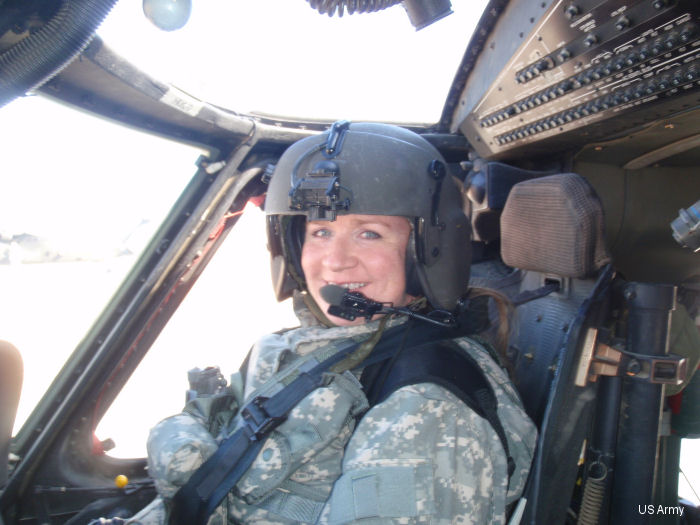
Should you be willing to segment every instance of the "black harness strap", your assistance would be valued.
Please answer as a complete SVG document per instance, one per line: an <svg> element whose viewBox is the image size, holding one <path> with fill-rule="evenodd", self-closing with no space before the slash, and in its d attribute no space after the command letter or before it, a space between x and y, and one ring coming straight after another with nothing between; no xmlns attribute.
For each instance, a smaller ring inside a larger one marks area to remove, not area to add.
<svg viewBox="0 0 700 525"><path fill-rule="evenodd" d="M453 393L475 412L489 422L498 436L507 458L509 480L515 470L515 463L510 454L506 434L497 413L497 399L489 382L479 364L453 341L448 340L434 342L405 348L401 353L389 362L382 362L364 371L361 379L371 407L380 403L401 387L422 383L435 383ZM383 381L375 381L379 377L384 377Z"/></svg>

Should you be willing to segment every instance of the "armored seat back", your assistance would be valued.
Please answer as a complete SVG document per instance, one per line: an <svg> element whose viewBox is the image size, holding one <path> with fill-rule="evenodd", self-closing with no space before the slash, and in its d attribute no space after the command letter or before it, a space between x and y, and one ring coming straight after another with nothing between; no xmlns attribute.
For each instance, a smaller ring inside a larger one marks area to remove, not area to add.
<svg viewBox="0 0 700 525"><path fill-rule="evenodd" d="M518 269L520 280L516 302L524 297L538 297L516 306L510 342L510 351L514 366L514 381L528 413L539 428L538 444L526 492L527 504L522 523L562 523L576 482L578 458L595 408L596 384L576 385L575 379L588 327L600 325L607 313L612 272L604 240L602 206L591 186L578 174L565 173L524 181L512 187L501 217L501 256L506 265Z"/></svg>

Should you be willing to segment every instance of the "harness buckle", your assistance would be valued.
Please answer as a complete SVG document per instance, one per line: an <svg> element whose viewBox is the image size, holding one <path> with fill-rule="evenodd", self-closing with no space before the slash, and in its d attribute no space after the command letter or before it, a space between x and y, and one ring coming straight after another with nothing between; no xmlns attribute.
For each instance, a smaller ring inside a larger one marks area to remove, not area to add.
<svg viewBox="0 0 700 525"><path fill-rule="evenodd" d="M264 437L272 430L281 424L286 418L286 416L271 416L263 404L270 398L262 396L258 396L253 399L241 410L241 414L245 423L245 428L251 441L258 441Z"/></svg>

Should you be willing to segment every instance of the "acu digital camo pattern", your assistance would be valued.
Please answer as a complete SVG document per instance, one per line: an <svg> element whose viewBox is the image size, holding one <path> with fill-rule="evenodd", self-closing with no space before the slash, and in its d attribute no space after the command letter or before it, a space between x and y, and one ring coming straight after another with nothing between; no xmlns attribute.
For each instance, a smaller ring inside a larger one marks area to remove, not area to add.
<svg viewBox="0 0 700 525"><path fill-rule="evenodd" d="M429 383L403 387L370 410L355 373L328 374L324 386L309 394L271 435L250 468L208 522L212 525L230 523L281 524L304 523L343 524L362 520L362 524L473 523L506 523L505 507L521 496L535 448L536 429L522 409L521 403L505 372L496 364L485 349L469 338L460 338L457 343L479 363L492 385L498 401L498 414L506 432L510 453L517 465L509 484L506 457L500 441L492 426L445 388ZM207 414L199 408L164 420L153 429L148 442L150 474L155 478L160 497L126 523L147 525L167 523L168 500L198 467L216 450L217 444L238 423L238 416L215 439L210 432L215 414ZM239 405L241 398L279 390L302 361L317 358L321 360L350 339L363 340L377 328L377 321L358 326L329 328L309 326L262 338L254 347L243 393L232 397L228 407ZM391 319L387 327L400 323L405 319Z"/></svg>

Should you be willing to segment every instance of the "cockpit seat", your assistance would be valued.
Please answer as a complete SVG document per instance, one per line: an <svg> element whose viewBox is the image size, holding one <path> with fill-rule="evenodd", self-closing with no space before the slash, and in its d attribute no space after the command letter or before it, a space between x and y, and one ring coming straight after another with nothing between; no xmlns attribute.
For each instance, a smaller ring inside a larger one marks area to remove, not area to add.
<svg viewBox="0 0 700 525"><path fill-rule="evenodd" d="M501 256L505 264L517 269L520 280L517 294L512 298L516 306L510 342L511 359L514 364L514 381L528 413L539 428L540 433L525 496L528 500L521 523L563 523L576 481L579 455L595 408L596 384L577 386L575 379L588 327L599 327L607 315L613 273L605 244L602 206L592 187L579 174L565 173L528 180L515 185L509 195L501 217Z"/></svg>
<svg viewBox="0 0 700 525"><path fill-rule="evenodd" d="M576 313L594 288L598 271L610 261L605 244L603 228L604 224L602 206L592 187L579 174L565 173L533 179L516 184L511 190L501 217L501 256L506 265L520 270L519 294L513 298L516 303L526 299L531 294L543 293L554 288L558 289L546 295L517 306L510 343L516 381L526 409L537 425L541 425L550 385L558 366L558 362Z"/></svg>

